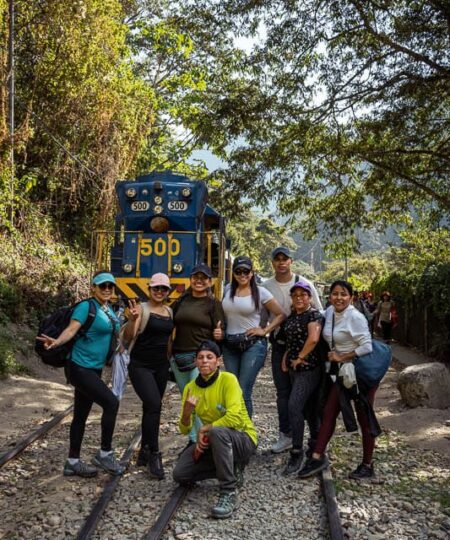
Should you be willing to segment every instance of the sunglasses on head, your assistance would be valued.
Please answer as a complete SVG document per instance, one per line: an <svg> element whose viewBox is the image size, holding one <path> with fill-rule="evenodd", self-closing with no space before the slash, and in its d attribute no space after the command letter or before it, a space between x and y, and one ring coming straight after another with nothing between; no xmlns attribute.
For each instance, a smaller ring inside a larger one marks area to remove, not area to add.
<svg viewBox="0 0 450 540"><path fill-rule="evenodd" d="M152 286L154 287L150 287L150 289L156 292L169 292L169 288L168 288L164 286Z"/></svg>
<svg viewBox="0 0 450 540"><path fill-rule="evenodd" d="M113 290L114 288L114 284L110 282L106 282L98 285L99 289L104 290L108 290L106 289Z"/></svg>
<svg viewBox="0 0 450 540"><path fill-rule="evenodd" d="M234 271L234 274L239 276L240 275L249 275L251 271L249 269L239 268Z"/></svg>

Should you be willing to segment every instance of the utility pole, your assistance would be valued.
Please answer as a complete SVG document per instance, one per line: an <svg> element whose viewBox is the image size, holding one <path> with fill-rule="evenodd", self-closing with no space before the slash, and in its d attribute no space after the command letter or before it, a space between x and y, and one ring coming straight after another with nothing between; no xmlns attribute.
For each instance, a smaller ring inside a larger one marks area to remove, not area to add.
<svg viewBox="0 0 450 540"><path fill-rule="evenodd" d="M11 225L13 225L14 217L14 183L15 173L14 150L15 140L14 142L15 120L14 112L15 96L15 77L14 46L14 21L15 15L14 4L14 0L9 0L9 42L8 46L9 68L9 79L8 83L9 93L9 120L10 142L10 165L11 169L10 178L10 217Z"/></svg>

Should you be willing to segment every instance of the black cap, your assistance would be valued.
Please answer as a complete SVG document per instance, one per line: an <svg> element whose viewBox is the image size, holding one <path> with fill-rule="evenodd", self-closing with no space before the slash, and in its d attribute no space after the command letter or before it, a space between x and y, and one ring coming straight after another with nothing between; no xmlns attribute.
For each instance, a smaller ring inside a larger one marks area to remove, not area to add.
<svg viewBox="0 0 450 540"><path fill-rule="evenodd" d="M221 357L221 352L219 346L213 341L209 340L206 340L201 343L196 352L196 356L197 355L202 351L210 351L214 353L217 357Z"/></svg>
<svg viewBox="0 0 450 540"><path fill-rule="evenodd" d="M246 256L239 256L234 259L233 264L233 270L237 269L238 268L245 268L249 270L252 270L253 266L252 262L250 258Z"/></svg>
<svg viewBox="0 0 450 540"><path fill-rule="evenodd" d="M292 256L288 247L284 246L279 246L272 251L272 261L278 254L282 254L289 258L292 258Z"/></svg>
<svg viewBox="0 0 450 540"><path fill-rule="evenodd" d="M190 276L191 276L197 273L201 273L205 274L208 278L212 278L212 271L210 267L206 264L204 263L200 263L193 268L190 274Z"/></svg>

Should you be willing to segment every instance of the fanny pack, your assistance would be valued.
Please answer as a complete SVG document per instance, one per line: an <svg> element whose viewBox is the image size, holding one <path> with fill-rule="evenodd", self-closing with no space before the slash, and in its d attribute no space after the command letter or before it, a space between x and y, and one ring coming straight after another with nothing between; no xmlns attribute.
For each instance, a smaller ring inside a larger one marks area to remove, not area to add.
<svg viewBox="0 0 450 540"><path fill-rule="evenodd" d="M178 353L173 356L177 367L180 372L185 372L193 370L196 366L195 361L195 353L192 352L188 353Z"/></svg>
<svg viewBox="0 0 450 540"><path fill-rule="evenodd" d="M244 333L239 334L234 334L226 335L225 342L226 346L230 349L234 351L243 352L250 348L254 344L255 344L258 339L262 339L258 336L249 336Z"/></svg>

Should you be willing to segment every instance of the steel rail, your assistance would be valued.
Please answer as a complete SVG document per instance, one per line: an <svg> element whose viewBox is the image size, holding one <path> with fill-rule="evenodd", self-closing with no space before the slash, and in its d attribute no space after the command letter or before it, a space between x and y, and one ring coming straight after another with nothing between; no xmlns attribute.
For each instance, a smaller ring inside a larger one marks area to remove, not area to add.
<svg viewBox="0 0 450 540"><path fill-rule="evenodd" d="M23 438L10 450L0 456L0 468L19 454L32 443L47 433L54 427L61 423L63 419L71 413L73 409L73 405L70 405L68 408L56 415L50 420L41 425L40 427Z"/></svg>
<svg viewBox="0 0 450 540"><path fill-rule="evenodd" d="M328 467L323 470L320 477L321 481L321 486L324 497L327 510L330 536L330 540L343 540L344 535L339 512L333 480L330 468Z"/></svg>
<svg viewBox="0 0 450 540"><path fill-rule="evenodd" d="M86 519L77 536L77 540L89 540L94 532L119 483L122 476L112 476L105 486L102 493L92 509L90 514ZM141 440L141 429L137 430L128 447L123 454L120 460L120 464L125 467L127 467L132 457L134 452Z"/></svg>
<svg viewBox="0 0 450 540"><path fill-rule="evenodd" d="M183 486L179 485L173 492L171 496L161 511L153 526L146 532L142 538L142 540L159 540L163 534L173 516L184 499L190 488L187 486Z"/></svg>

